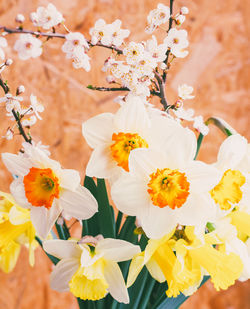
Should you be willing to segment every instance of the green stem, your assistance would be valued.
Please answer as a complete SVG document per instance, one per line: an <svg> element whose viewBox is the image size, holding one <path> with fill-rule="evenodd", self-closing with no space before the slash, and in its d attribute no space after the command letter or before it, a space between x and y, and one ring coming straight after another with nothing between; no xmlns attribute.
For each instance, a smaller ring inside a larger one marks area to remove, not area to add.
<svg viewBox="0 0 250 309"><path fill-rule="evenodd" d="M60 239L67 240L67 237L64 230L62 225L61 225L56 222L55 225L58 235Z"/></svg>
<svg viewBox="0 0 250 309"><path fill-rule="evenodd" d="M212 124L218 127L225 135L230 136L237 133L226 121L218 117L209 117L205 123L207 125Z"/></svg>
<svg viewBox="0 0 250 309"><path fill-rule="evenodd" d="M200 133L197 140L197 148L196 153L194 159L195 161L197 157L201 146L202 140L203 142L204 135Z"/></svg>
<svg viewBox="0 0 250 309"><path fill-rule="evenodd" d="M116 235L118 235L120 230L121 222L123 217L123 213L119 211L116 219Z"/></svg>
<svg viewBox="0 0 250 309"><path fill-rule="evenodd" d="M49 254L45 251L44 251L43 246L41 239L37 236L35 237L36 241L37 241L45 253L55 266L60 260L57 258Z"/></svg>

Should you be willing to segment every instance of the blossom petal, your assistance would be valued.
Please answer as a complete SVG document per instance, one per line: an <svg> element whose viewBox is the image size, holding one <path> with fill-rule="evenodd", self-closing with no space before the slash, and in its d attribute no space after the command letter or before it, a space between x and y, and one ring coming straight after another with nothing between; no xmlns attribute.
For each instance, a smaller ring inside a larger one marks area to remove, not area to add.
<svg viewBox="0 0 250 309"><path fill-rule="evenodd" d="M32 206L28 201L25 195L25 192L23 183L22 179L20 179L18 178L13 181L10 186L10 191L13 196L14 197L16 201L19 205L20 206L24 208L29 208Z"/></svg>
<svg viewBox="0 0 250 309"><path fill-rule="evenodd" d="M121 271L117 263L112 261L106 261L105 267L104 270L104 275L107 282L109 286L108 289L112 297L118 301L119 302L127 304L129 303L129 297L127 289L125 285L124 279Z"/></svg>
<svg viewBox="0 0 250 309"><path fill-rule="evenodd" d="M162 153L151 149L145 149L140 148L132 150L129 157L129 168L131 175L133 175L149 181L149 175L157 170L157 168L163 168L167 167L168 162L167 164L166 158Z"/></svg>
<svg viewBox="0 0 250 309"><path fill-rule="evenodd" d="M50 281L51 288L55 290L60 292L64 292L69 291L69 283L71 279L76 272L79 266L79 262L77 259L71 258L73 259L64 259L62 260L56 265L51 274Z"/></svg>
<svg viewBox="0 0 250 309"><path fill-rule="evenodd" d="M143 136L145 130L149 128L150 126L150 122L148 114L145 106L141 99L138 97L133 97L132 99L124 103L122 106L115 115L114 118L114 125L118 132L133 133L138 133Z"/></svg>
<svg viewBox="0 0 250 309"><path fill-rule="evenodd" d="M110 150L109 146L104 147L102 146L98 146L92 153L89 161L86 168L86 174L90 177L105 178L109 178L115 176L115 174L119 172L120 167L118 167L116 163L111 156Z"/></svg>
<svg viewBox="0 0 250 309"><path fill-rule="evenodd" d="M82 133L83 135L90 147L94 148L112 141L113 128L112 124L114 116L112 113L103 113L101 114L91 118L82 124Z"/></svg>
<svg viewBox="0 0 250 309"><path fill-rule="evenodd" d="M70 190L74 190L77 188L80 183L80 176L79 172L71 169L62 169L61 168L60 173L58 176L60 177L60 187Z"/></svg>
<svg viewBox="0 0 250 309"><path fill-rule="evenodd" d="M177 220L179 224L186 225L191 225L199 227L200 226L205 226L207 222L214 222L216 214L216 207L214 202L209 193L197 194L193 193L189 195L189 196L185 204L181 207L175 210L176 215L178 219Z"/></svg>
<svg viewBox="0 0 250 309"><path fill-rule="evenodd" d="M98 205L96 200L89 190L84 187L80 185L78 187L75 191L66 190L61 193L60 200L60 204L63 211L67 216L76 218L79 220L88 219L94 215L98 210Z"/></svg>
<svg viewBox="0 0 250 309"><path fill-rule="evenodd" d="M111 190L111 195L118 209L128 215L135 216L139 215L139 214L144 208L144 204L149 204L149 198L144 184L139 182L138 178L132 177L129 175L123 175L112 185Z"/></svg>
<svg viewBox="0 0 250 309"><path fill-rule="evenodd" d="M116 262L120 262L128 260L140 252L140 247L136 245L134 245L126 241L117 239L106 238L100 241L99 241L96 247L97 252L99 251L98 250L103 253L104 253L104 258Z"/></svg>
<svg viewBox="0 0 250 309"><path fill-rule="evenodd" d="M44 207L45 206L39 207L32 207L31 210L30 214L32 223L34 226L39 237L43 239L45 239L48 235L61 212L61 208L59 206L57 201L52 204L52 206L49 210Z"/></svg>
<svg viewBox="0 0 250 309"><path fill-rule="evenodd" d="M247 141L245 138L238 134L234 134L234 135L229 136L222 144L219 150L218 156L217 159L217 167L221 169L234 169L237 164L239 164L242 159L245 155L247 151Z"/></svg>
<svg viewBox="0 0 250 309"><path fill-rule="evenodd" d="M81 250L78 246L75 240L66 240L58 239L55 239L51 240L47 240L43 242L43 249L48 253L60 259L79 258L80 260Z"/></svg>
<svg viewBox="0 0 250 309"><path fill-rule="evenodd" d="M127 286L128 288L133 284L144 266L144 254L142 251L141 253L134 257L131 262L130 264L128 276L127 281Z"/></svg>
<svg viewBox="0 0 250 309"><path fill-rule="evenodd" d="M21 176L21 177L27 174L28 174L29 170L31 167L31 165L29 161L25 158L23 156L17 155L10 153L2 153L2 158L3 162L8 170L14 175Z"/></svg>
<svg viewBox="0 0 250 309"><path fill-rule="evenodd" d="M221 173L213 166L204 163L200 161L194 161L188 166L186 174L187 174L187 181L190 182L190 191L201 192L207 192L211 190L220 180L221 176Z"/></svg>
<svg viewBox="0 0 250 309"><path fill-rule="evenodd" d="M175 218L174 211L168 207L162 208L160 208L151 204L151 206L144 210L139 218L141 222L142 227L144 231L149 238L157 239L162 237L166 234L170 233L175 227L177 223Z"/></svg>

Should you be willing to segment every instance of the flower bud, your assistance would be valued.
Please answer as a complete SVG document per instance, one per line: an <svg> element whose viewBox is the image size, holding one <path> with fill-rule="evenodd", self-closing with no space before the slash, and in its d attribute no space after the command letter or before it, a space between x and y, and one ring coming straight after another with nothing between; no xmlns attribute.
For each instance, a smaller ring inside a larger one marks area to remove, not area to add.
<svg viewBox="0 0 250 309"><path fill-rule="evenodd" d="M115 83L115 79L112 75L108 75L107 77L106 75L106 81L110 84Z"/></svg>
<svg viewBox="0 0 250 309"><path fill-rule="evenodd" d="M25 92L25 87L22 85L21 85L17 88L16 93L17 95L21 95L20 94Z"/></svg>
<svg viewBox="0 0 250 309"><path fill-rule="evenodd" d="M6 66L10 66L13 62L13 60L9 58L9 59L6 60L5 63Z"/></svg>
<svg viewBox="0 0 250 309"><path fill-rule="evenodd" d="M181 7L180 12L180 14L185 15L189 13L189 9L186 7Z"/></svg>
<svg viewBox="0 0 250 309"><path fill-rule="evenodd" d="M21 14L17 14L15 18L15 20L16 22L21 24L25 21L25 17Z"/></svg>

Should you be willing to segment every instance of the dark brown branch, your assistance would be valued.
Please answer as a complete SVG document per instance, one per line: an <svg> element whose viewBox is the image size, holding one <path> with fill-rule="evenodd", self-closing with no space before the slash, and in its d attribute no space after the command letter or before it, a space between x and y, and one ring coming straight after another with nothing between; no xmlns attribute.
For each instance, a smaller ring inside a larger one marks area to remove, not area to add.
<svg viewBox="0 0 250 309"><path fill-rule="evenodd" d="M0 25L0 30L2 30L10 34L16 33L20 33L31 34L37 37L42 36L42 37L53 38L53 37L58 38L65 39L67 35L53 32L47 32L49 33L44 32L28 30L23 29L19 28L10 28L3 26ZM92 47L98 46L113 50L117 52L118 54L122 54L123 52L122 50L113 46L110 46L104 45L99 42L97 44L93 45L90 40L87 40L88 44Z"/></svg>
<svg viewBox="0 0 250 309"><path fill-rule="evenodd" d="M160 91L160 95L159 96L161 100L161 104L163 105L164 109L164 110L168 110L169 108L169 106L166 99L165 92L165 83L163 79L158 72L155 72L155 76L159 86Z"/></svg>

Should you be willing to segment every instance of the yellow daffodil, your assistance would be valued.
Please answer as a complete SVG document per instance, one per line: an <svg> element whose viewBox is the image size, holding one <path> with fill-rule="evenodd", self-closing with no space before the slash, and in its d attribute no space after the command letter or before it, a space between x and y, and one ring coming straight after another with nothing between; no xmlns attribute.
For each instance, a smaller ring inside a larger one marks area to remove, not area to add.
<svg viewBox="0 0 250 309"><path fill-rule="evenodd" d="M13 270L15 266L20 253L21 245L25 245L29 250L29 261L31 266L35 265L34 264L34 251L37 245L35 238L35 229L31 221L30 214L30 210L21 208L15 201L11 195L0 191L0 267L3 271L7 273Z"/></svg>
<svg viewBox="0 0 250 309"><path fill-rule="evenodd" d="M47 240L43 244L45 251L62 260L56 266L52 272L51 277L51 287L58 291L71 291L75 296L85 300L97 300L105 297L108 293L119 302L128 303L129 297L122 274L117 262L125 261L130 259L140 252L140 247L122 240L106 238L105 240L101 235L94 237L88 236L79 241L73 240Z"/></svg>
<svg viewBox="0 0 250 309"><path fill-rule="evenodd" d="M214 285L217 290L221 289L225 289L232 285L236 279L238 279L243 269L243 265L239 256L232 252L228 253L218 250L207 240L205 235L202 242L194 233L194 227L187 227L181 230L175 229L170 233L159 239L150 239L144 252L137 255L132 261L130 266L127 285L131 286L135 280L144 265L145 265L154 279L160 282L167 281L168 287L166 293L168 297L175 297L181 292L187 295L192 294L199 286L204 274L209 274ZM210 236L209 240L214 239Z"/></svg>

